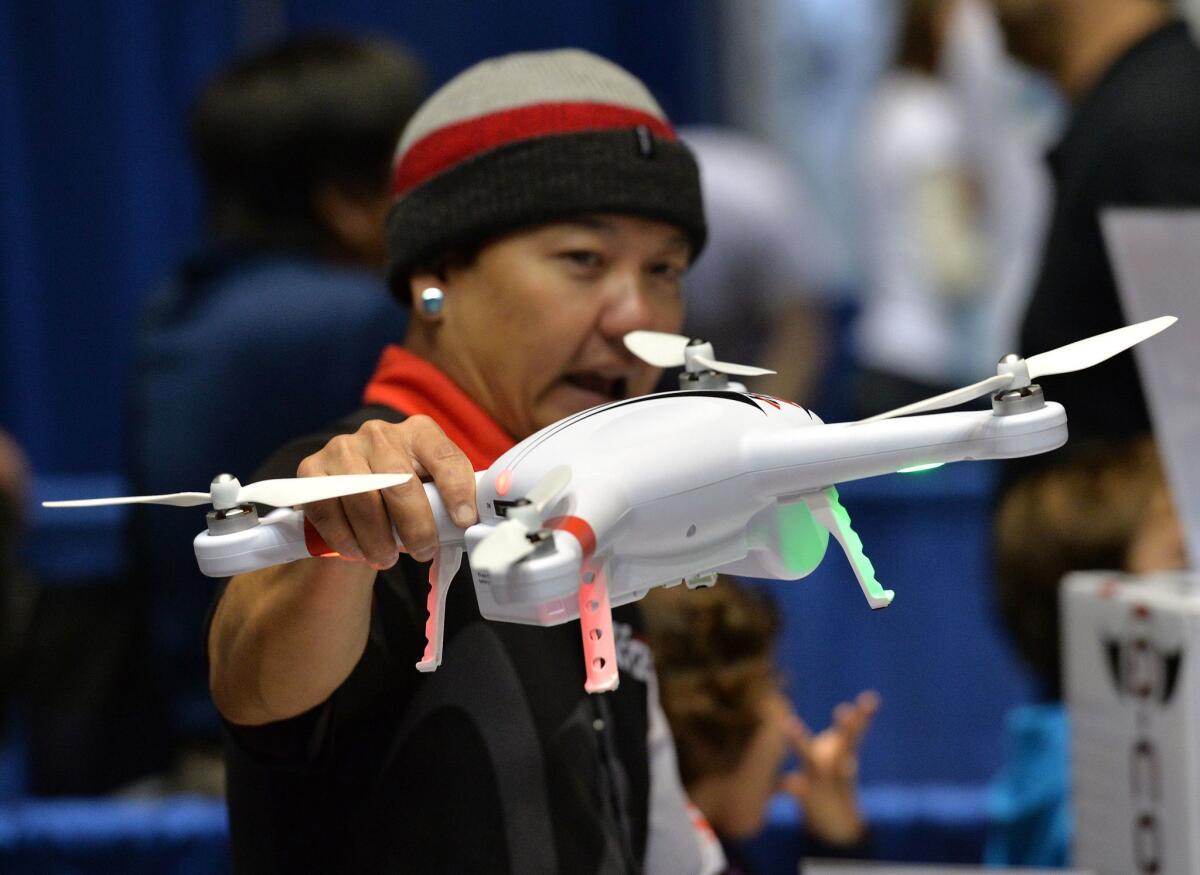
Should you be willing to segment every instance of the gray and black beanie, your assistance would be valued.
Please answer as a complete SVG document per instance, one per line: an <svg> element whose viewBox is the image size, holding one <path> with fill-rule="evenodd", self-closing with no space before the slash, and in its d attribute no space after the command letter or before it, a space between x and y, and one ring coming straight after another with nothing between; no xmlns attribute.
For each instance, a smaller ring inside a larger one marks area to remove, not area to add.
<svg viewBox="0 0 1200 875"><path fill-rule="evenodd" d="M478 63L444 85L422 105L405 129L394 157L392 183L393 201L387 221L388 279L398 297L407 301L406 279L412 270L451 248L477 243L513 229L590 213L617 213L657 219L679 226L691 240L693 260L704 246L706 231L697 164L648 90L638 79L613 63L580 49L511 54Z"/></svg>

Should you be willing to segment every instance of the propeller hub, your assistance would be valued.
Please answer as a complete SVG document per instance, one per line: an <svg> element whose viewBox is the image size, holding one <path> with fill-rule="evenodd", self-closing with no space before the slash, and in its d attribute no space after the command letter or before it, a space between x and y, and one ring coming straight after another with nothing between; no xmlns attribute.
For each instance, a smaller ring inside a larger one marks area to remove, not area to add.
<svg viewBox="0 0 1200 875"><path fill-rule="evenodd" d="M1009 354L1000 359L997 368L997 375L1009 375L1013 378L1008 389L1020 389L1030 385L1031 377L1027 361L1018 355Z"/></svg>
<svg viewBox="0 0 1200 875"><path fill-rule="evenodd" d="M241 489L241 485L237 478L229 474L218 474L210 484L210 494L213 507L217 510L229 510L238 506Z"/></svg>
<svg viewBox="0 0 1200 875"><path fill-rule="evenodd" d="M516 503L508 508L505 515L507 519L514 520L518 522L528 530L532 531L541 528L541 515L537 507L531 501L525 500Z"/></svg>
<svg viewBox="0 0 1200 875"><path fill-rule="evenodd" d="M711 343L697 339L689 343L684 350L684 365L686 373L696 373L711 370L710 366L702 360L706 359L710 361L716 357Z"/></svg>
<svg viewBox="0 0 1200 875"><path fill-rule="evenodd" d="M705 370L693 371L685 370L680 373L678 379L680 389L687 390L701 389L706 390L721 390L729 388L729 380L726 374L707 369Z"/></svg>

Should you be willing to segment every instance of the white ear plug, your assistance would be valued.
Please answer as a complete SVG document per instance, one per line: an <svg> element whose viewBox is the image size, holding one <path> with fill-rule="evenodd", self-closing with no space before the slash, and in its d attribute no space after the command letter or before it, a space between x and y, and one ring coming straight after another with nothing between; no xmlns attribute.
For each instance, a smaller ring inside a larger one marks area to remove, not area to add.
<svg viewBox="0 0 1200 875"><path fill-rule="evenodd" d="M428 315L438 315L442 310L444 304L445 294L440 288L430 287L422 291L421 296L421 307L424 313Z"/></svg>

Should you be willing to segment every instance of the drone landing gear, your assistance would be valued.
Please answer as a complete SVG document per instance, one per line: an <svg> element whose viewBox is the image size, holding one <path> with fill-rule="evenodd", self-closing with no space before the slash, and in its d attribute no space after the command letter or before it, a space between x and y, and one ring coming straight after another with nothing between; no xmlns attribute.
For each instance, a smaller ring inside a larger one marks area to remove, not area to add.
<svg viewBox="0 0 1200 875"><path fill-rule="evenodd" d="M861 540L851 526L849 514L841 504L835 487L829 487L819 493L806 495L804 499L816 521L830 532L843 548L865 597L872 609L887 607L894 598L894 592L883 588L876 580L874 566L865 554Z"/></svg>
<svg viewBox="0 0 1200 875"><path fill-rule="evenodd" d="M462 546L441 548L430 567L429 576L430 588L427 599L426 647L421 661L416 664L417 671L432 672L441 664L443 648L443 635L445 604L448 589L460 566L463 553Z"/></svg>
<svg viewBox="0 0 1200 875"><path fill-rule="evenodd" d="M611 611L604 565L603 561L584 562L581 574L579 593L579 608L586 673L585 691L589 693L607 692L617 689L619 680Z"/></svg>

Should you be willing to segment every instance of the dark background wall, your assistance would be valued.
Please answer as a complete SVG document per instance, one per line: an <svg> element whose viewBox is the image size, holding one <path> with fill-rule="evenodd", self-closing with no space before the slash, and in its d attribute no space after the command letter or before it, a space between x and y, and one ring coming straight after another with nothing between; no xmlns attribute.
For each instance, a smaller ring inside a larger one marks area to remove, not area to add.
<svg viewBox="0 0 1200 875"><path fill-rule="evenodd" d="M196 91L222 64L272 38L323 29L374 33L399 39L426 63L433 88L476 60L504 52L575 45L606 55L644 79L677 123L715 120L717 82L715 0L435 0L107 0L2 0L0 12L0 425L17 435L41 476L119 471L122 463L122 405L140 302L199 236L201 203L184 135L185 112Z"/></svg>

